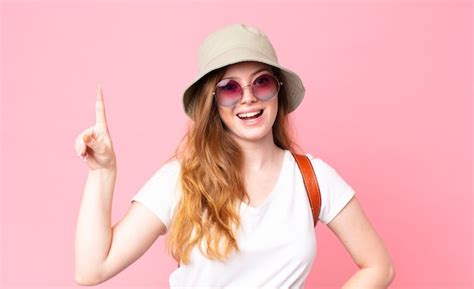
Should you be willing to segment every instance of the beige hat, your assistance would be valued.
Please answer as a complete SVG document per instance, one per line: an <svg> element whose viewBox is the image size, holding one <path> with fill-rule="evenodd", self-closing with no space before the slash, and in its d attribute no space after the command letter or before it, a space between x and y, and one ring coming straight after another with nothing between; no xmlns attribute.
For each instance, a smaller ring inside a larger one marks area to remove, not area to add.
<svg viewBox="0 0 474 289"><path fill-rule="evenodd" d="M183 94L183 103L186 114L191 117L193 92L195 92L199 80L208 73L216 69L232 64L244 61L256 61L268 64L281 69L285 81L282 87L286 90L289 99L289 112L295 110L302 100L305 92L305 89L301 80L296 73L284 67L279 64L275 50L267 37L259 28L241 24L232 24L219 29L207 36L199 47L198 56L198 67L199 71L197 77L188 85Z"/></svg>

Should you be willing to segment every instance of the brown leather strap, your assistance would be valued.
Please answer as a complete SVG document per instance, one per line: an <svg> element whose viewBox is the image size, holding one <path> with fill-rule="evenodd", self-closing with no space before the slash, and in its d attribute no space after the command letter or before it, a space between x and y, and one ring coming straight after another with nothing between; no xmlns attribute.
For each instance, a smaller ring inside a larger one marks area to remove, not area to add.
<svg viewBox="0 0 474 289"><path fill-rule="evenodd" d="M319 218L320 211L321 207L321 196L318 183L317 178L310 160L306 155L297 154L292 152L292 154L295 159L303 177L303 181L306 189L312 211L314 226L315 227Z"/></svg>

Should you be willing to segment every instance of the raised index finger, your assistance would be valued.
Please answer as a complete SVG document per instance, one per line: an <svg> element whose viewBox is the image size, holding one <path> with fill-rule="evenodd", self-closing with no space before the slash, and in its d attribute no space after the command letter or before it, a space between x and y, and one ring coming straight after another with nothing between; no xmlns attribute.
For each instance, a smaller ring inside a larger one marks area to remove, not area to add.
<svg viewBox="0 0 474 289"><path fill-rule="evenodd" d="M96 109L96 124L105 128L107 127L105 111L105 107L103 99L103 95L101 87L99 86L97 89Z"/></svg>

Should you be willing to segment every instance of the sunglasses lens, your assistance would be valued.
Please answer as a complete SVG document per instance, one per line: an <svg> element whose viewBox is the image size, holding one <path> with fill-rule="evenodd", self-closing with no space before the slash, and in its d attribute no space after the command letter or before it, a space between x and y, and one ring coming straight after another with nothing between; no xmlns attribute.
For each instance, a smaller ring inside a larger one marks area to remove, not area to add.
<svg viewBox="0 0 474 289"><path fill-rule="evenodd" d="M273 76L266 74L260 76L256 79L252 85L253 92L255 96L259 99L263 101L269 100L270 99L277 94L279 87L278 81Z"/></svg>
<svg viewBox="0 0 474 289"><path fill-rule="evenodd" d="M237 103L239 100L241 96L241 86L236 81L229 79L224 79L217 84L216 92L217 98L217 100L221 105L226 106L231 106Z"/></svg>

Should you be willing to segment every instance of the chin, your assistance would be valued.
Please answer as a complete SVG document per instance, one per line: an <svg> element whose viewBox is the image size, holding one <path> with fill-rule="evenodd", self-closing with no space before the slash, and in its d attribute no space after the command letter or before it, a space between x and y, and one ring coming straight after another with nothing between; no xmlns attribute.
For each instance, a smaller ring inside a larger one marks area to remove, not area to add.
<svg viewBox="0 0 474 289"><path fill-rule="evenodd" d="M272 127L269 127L263 126L258 128L250 129L241 129L237 130L237 133L232 133L235 135L239 138L243 140L252 141L259 141L266 138L268 135L272 133Z"/></svg>

